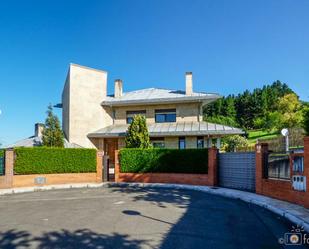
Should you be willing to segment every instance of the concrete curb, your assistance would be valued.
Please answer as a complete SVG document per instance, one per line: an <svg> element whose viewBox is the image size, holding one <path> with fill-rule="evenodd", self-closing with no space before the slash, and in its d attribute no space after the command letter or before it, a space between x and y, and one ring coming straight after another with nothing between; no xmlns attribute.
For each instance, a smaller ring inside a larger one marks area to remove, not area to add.
<svg viewBox="0 0 309 249"><path fill-rule="evenodd" d="M109 183L79 183L77 184L65 184L53 185L43 186L29 187L25 187L6 189L0 189L0 196L2 195L6 195L20 193L24 193L40 191L55 190L60 189L64 189L83 188L98 188L108 184Z"/></svg>
<svg viewBox="0 0 309 249"><path fill-rule="evenodd" d="M164 188L168 188L188 190L194 190L216 195L228 198L241 200L245 202L254 204L262 207L267 209L272 212L287 219L291 222L298 225L302 226L306 232L309 232L309 210L305 208L298 205L279 200L264 196L253 193L230 189L204 186L197 186L176 184L144 183L108 183L108 187L116 186L125 187L141 187ZM301 213L303 211L302 216L308 217L306 221L296 213Z"/></svg>
<svg viewBox="0 0 309 249"><path fill-rule="evenodd" d="M6 195L20 193L26 193L31 192L64 189L87 188L114 187L116 186L123 187L142 187L163 188L167 188L199 191L224 197L233 199L237 199L263 207L280 216L284 217L293 223L299 225L303 227L305 231L309 232L309 210L302 207L298 205L279 200L264 196L253 193L230 189L204 186L199 186L176 184L147 183L111 183L106 182L102 183L91 183L69 184L54 185L44 186L30 187L6 189L0 189L0 195ZM301 215L307 218L306 221Z"/></svg>

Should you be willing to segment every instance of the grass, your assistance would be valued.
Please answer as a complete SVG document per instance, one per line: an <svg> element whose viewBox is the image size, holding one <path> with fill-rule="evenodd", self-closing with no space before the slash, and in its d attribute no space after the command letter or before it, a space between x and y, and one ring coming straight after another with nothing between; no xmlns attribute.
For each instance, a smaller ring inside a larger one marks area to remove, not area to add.
<svg viewBox="0 0 309 249"><path fill-rule="evenodd" d="M248 131L248 138L249 144L255 144L258 139L270 139L278 137L280 135L277 131L273 131L269 132L264 130L250 130L252 131Z"/></svg>

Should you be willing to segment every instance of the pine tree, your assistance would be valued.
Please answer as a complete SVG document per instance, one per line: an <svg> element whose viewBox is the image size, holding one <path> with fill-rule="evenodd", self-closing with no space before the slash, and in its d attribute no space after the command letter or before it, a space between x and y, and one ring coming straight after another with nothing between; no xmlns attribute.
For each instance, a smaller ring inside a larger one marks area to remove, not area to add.
<svg viewBox="0 0 309 249"><path fill-rule="evenodd" d="M50 104L46 113L47 113L47 117L45 121L45 125L44 129L42 133L43 146L54 147L64 147L64 138L63 133L60 126L60 122L57 116L53 113L53 109L51 104Z"/></svg>
<svg viewBox="0 0 309 249"><path fill-rule="evenodd" d="M125 139L126 147L131 148L147 148L151 147L149 135L148 130L146 123L146 119L145 116L141 115L135 115L132 122L128 128L128 131Z"/></svg>

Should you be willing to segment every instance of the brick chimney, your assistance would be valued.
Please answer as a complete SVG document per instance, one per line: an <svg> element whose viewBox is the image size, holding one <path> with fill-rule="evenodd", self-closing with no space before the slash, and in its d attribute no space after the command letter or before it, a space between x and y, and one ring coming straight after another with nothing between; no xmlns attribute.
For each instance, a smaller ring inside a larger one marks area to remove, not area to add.
<svg viewBox="0 0 309 249"><path fill-rule="evenodd" d="M35 137L42 137L42 133L44 129L44 124L40 123L36 123L35 126Z"/></svg>
<svg viewBox="0 0 309 249"><path fill-rule="evenodd" d="M186 95L192 95L193 91L192 73L193 72L186 72L185 76L186 82L186 89L185 91Z"/></svg>
<svg viewBox="0 0 309 249"><path fill-rule="evenodd" d="M114 95L115 98L120 98L122 96L123 90L123 85L122 80L118 79L116 80L115 80Z"/></svg>

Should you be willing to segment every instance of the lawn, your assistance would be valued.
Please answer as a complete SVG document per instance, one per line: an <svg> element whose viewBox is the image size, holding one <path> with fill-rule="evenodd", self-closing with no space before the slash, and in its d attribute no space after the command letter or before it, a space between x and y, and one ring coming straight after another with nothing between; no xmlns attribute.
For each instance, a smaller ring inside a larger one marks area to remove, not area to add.
<svg viewBox="0 0 309 249"><path fill-rule="evenodd" d="M248 131L248 138L249 144L255 144L258 138L259 139L270 139L278 137L280 134L276 131L269 132L264 130L250 130L252 131Z"/></svg>

